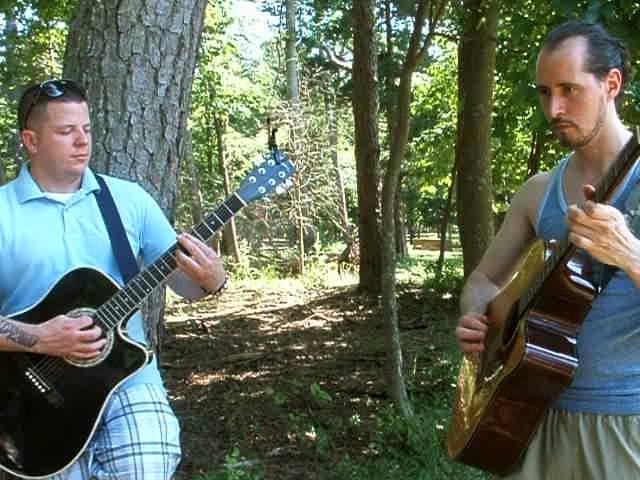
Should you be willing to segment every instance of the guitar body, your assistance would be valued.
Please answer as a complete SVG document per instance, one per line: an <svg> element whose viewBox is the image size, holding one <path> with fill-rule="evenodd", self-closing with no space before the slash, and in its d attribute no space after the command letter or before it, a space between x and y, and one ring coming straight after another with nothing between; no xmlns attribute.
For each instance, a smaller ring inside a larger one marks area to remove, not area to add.
<svg viewBox="0 0 640 480"><path fill-rule="evenodd" d="M574 248L548 277L537 293L526 305L522 314L517 313L516 303L545 266L545 249L543 241L537 241L525 256L517 273L492 301L486 313L491 320L485 349L479 362L463 359L458 382L457 396L448 433L447 446L450 457L470 465L498 474L506 474L515 467L549 408L558 395L570 384L577 364L576 341L579 327L589 310L596 295L596 289L590 279L588 264Z"/></svg>
<svg viewBox="0 0 640 480"><path fill-rule="evenodd" d="M23 478L41 478L58 472L71 464L80 456L96 429L106 404L115 388L145 366L151 357L146 348L125 336L119 325L111 333L110 348L96 365L74 365L62 359L40 355L6 352L0 352L0 363L3 369L0 388L0 468ZM96 309L119 290L112 280L97 270L89 268L81 268L69 272L56 282L45 298L28 310L12 316L15 320L31 324L39 324L61 314L67 314L77 309Z"/></svg>

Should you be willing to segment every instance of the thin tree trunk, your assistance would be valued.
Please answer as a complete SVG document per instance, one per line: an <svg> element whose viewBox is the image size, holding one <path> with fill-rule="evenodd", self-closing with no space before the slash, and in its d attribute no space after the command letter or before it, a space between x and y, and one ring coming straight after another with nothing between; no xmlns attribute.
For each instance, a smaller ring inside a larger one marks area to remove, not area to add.
<svg viewBox="0 0 640 480"><path fill-rule="evenodd" d="M451 216L453 199L457 177L457 165L455 161L451 169L451 182L448 189L446 203L441 219L439 229L440 242L439 251L439 256L436 265L435 278L436 282L440 282L445 259L445 253L447 241L447 234Z"/></svg>
<svg viewBox="0 0 640 480"><path fill-rule="evenodd" d="M492 186L490 164L490 138L494 80L498 8L496 0L464 0L466 16L464 31L459 50L459 92L458 137L456 150L458 170L457 204L458 208L458 221L464 260L464 274L466 278L476 267L493 237Z"/></svg>
<svg viewBox="0 0 640 480"><path fill-rule="evenodd" d="M540 168L540 163L543 150L545 142L545 136L543 132L538 131L534 131L532 135L531 147L530 154L528 158L528 171L527 176L528 178L538 173Z"/></svg>
<svg viewBox="0 0 640 480"><path fill-rule="evenodd" d="M395 246L397 258L403 259L408 255L407 238L407 231L405 219L405 211L403 202L401 198L400 189L398 189L396 195L394 215L395 231Z"/></svg>
<svg viewBox="0 0 640 480"><path fill-rule="evenodd" d="M217 115L214 120L218 150L220 170L223 176L225 198L231 194L231 188L229 175L227 165L227 160L224 135L226 127ZM240 262L240 253L236 231L235 219L232 217L222 230L222 246L224 255L232 255L237 264Z"/></svg>
<svg viewBox="0 0 640 480"><path fill-rule="evenodd" d="M338 201L338 206L339 224L342 230L344 240L348 243L353 240L349 227L349 223L347 203L342 175L338 160L338 131L336 113L335 97L330 97L325 94L325 106L328 118L329 130L329 147L336 180L336 193Z"/></svg>
<svg viewBox="0 0 640 480"><path fill-rule="evenodd" d="M64 77L80 81L90 94L92 129L94 140L93 166L96 170L138 182L154 197L169 219L173 221L177 189L177 180L185 145L184 139L191 107L191 88L207 0L105 0L98 2L91 0L80 0L70 26L64 65ZM154 348L159 352L165 291L159 289L144 309L148 339Z"/></svg>
<svg viewBox="0 0 640 480"><path fill-rule="evenodd" d="M381 292L381 276L382 272L381 257L381 239L378 220L378 198L379 178L378 174L380 150L377 119L379 110L378 91L378 73L375 28L376 17L374 0L365 0L352 3L352 19L354 36L353 85L352 103L354 112L355 134L355 150L359 215L358 219L360 260L359 267L359 290L373 294Z"/></svg>
<svg viewBox="0 0 640 480"><path fill-rule="evenodd" d="M296 44L296 0L286 0L286 27L287 31L286 44L286 64L287 86L287 95L289 100L293 102L298 102L300 97L299 88L299 83L298 62Z"/></svg>
<svg viewBox="0 0 640 480"><path fill-rule="evenodd" d="M382 267L382 301L385 326L385 337L387 344L388 365L390 374L390 393L401 413L405 416L413 416L413 408L409 399L403 373L403 360L398 321L395 282L396 255L395 248L395 229L394 214L402 161L404 157L408 140L412 78L417 66L423 62L432 39L435 25L441 16L445 5L445 1L435 8L426 0L422 0L417 3L413 33L401 72L398 90L398 103L393 127L391 149L383 186L382 199L383 262ZM422 38L422 30L427 17L428 8L433 16L429 20L429 31L423 43Z"/></svg>
<svg viewBox="0 0 640 480"><path fill-rule="evenodd" d="M185 151L184 158L189 174L190 207L192 219L192 223L195 225L201 222L203 218L202 197L198 174L193 157L191 130L187 130L185 133Z"/></svg>

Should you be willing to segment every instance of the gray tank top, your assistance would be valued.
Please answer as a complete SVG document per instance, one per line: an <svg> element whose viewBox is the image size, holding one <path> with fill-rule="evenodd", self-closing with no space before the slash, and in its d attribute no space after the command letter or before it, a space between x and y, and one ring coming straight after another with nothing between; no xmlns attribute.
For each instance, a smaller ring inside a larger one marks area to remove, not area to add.
<svg viewBox="0 0 640 480"><path fill-rule="evenodd" d="M640 291L624 272L617 269L606 288L596 299L580 330L577 346L579 365L571 385L557 400L556 407L575 412L584 412L604 414L640 414ZM570 157L565 157L551 173L551 179L539 210L536 228L537 236L546 240L563 239L567 236L566 214L568 206L565 198L562 180ZM636 217L640 195L640 169L637 162L611 203L624 213L630 223L640 223Z"/></svg>

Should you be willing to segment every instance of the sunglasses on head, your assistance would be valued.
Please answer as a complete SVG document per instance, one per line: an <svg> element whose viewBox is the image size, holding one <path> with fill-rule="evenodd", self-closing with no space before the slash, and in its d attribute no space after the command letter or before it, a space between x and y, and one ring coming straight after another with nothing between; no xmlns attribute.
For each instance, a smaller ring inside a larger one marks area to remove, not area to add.
<svg viewBox="0 0 640 480"><path fill-rule="evenodd" d="M70 80L60 79L50 79L41 83L35 87L36 91L33 95L28 107L25 109L21 129L27 128L26 127L29 117L33 109L42 98L55 99L62 97L68 92L72 92L84 99L86 99L86 95L82 87Z"/></svg>

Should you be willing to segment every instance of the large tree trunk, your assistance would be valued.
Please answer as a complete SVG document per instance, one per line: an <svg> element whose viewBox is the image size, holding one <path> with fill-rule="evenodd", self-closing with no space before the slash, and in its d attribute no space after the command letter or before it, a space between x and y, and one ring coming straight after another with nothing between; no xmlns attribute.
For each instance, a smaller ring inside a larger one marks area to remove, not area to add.
<svg viewBox="0 0 640 480"><path fill-rule="evenodd" d="M458 185L457 192L458 222L464 260L464 273L466 278L477 265L493 237L492 188L490 161L490 147L491 115L493 104L493 96L498 8L496 0L465 0L464 4L466 15L463 35L459 48L459 107L457 131L458 135L456 152L458 169Z"/></svg>
<svg viewBox="0 0 640 480"><path fill-rule="evenodd" d="M378 207L378 174L380 150L377 119L379 110L377 68L377 54L375 40L375 24L376 20L374 0L353 1L352 18L354 36L353 85L353 95L352 99L355 127L355 152L357 176L357 189L359 212L358 224L360 257L359 272L359 289L365 292L377 293L381 291L382 258L381 243L377 211Z"/></svg>
<svg viewBox="0 0 640 480"><path fill-rule="evenodd" d="M179 169L184 150L185 131L191 108L191 88L206 4L205 0L80 0L70 27L64 64L64 77L78 80L89 91L94 145L93 166L96 170L138 182L155 198L170 220L173 220ZM149 340L158 350L165 293L159 290L145 310L146 326Z"/></svg>

